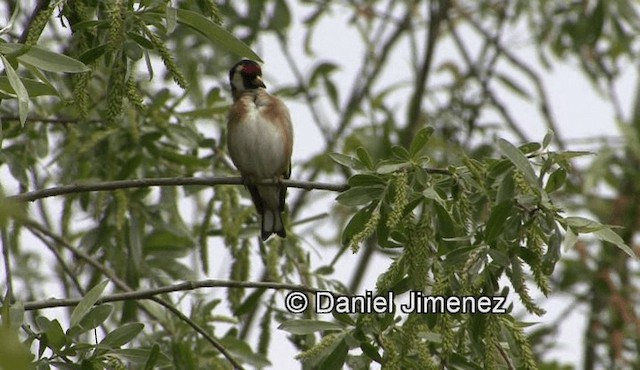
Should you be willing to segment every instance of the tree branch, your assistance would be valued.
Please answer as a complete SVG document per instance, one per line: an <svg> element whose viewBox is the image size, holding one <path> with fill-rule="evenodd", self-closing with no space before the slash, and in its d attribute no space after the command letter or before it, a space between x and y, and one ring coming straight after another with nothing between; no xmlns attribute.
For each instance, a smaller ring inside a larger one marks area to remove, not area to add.
<svg viewBox="0 0 640 370"><path fill-rule="evenodd" d="M207 279L209 280L192 281L188 281L172 285L156 288L145 289L105 295L96 301L96 305L111 302L145 299L150 299L158 295L174 292L194 290L204 288L256 288L276 290L283 290L300 291L310 293L315 293L321 290L302 285L267 282L256 282ZM75 306L81 301L81 297L72 299L50 299L39 301L24 302L24 309L28 311L50 308L61 307Z"/></svg>
<svg viewBox="0 0 640 370"><path fill-rule="evenodd" d="M108 182L66 185L52 188L37 190L8 197L6 198L10 200L24 202L29 202L48 197L70 194L99 191L111 191L120 189L152 187L153 186L181 186L200 185L205 186L228 185L242 185L244 181L239 177L180 177L176 178L150 178L112 181ZM314 189L341 192L346 190L350 187L345 184L335 184L289 180L283 180L280 182L286 186L308 190ZM277 185L281 183L272 180L264 180L258 184L269 185Z"/></svg>
<svg viewBox="0 0 640 370"><path fill-rule="evenodd" d="M153 187L154 186L192 186L196 185L205 186L228 185L243 185L244 183L240 177L177 177L175 178L148 178L125 180L121 180L97 183L75 184L32 191L6 197L6 200L22 202L30 202L48 197L89 192L104 191L111 191L121 189ZM292 188L298 188L306 190L324 190L338 192L343 192L351 187L347 184L334 184L319 182L308 181L286 180L277 181L268 179L258 182L259 185L269 185L276 186L282 184ZM450 171L445 169L431 168L423 168L427 173L436 174L451 175Z"/></svg>

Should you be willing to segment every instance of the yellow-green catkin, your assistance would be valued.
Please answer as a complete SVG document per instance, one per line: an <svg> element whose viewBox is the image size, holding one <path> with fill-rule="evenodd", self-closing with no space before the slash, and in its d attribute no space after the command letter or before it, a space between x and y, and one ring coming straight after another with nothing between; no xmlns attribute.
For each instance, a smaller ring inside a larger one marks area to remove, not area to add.
<svg viewBox="0 0 640 370"><path fill-rule="evenodd" d="M319 355L326 349L332 346L336 340L341 340L338 333L332 333L334 334L329 334L325 336L321 339L319 343L307 350L296 355L295 359L299 360L304 361L311 359Z"/></svg>
<svg viewBox="0 0 640 370"><path fill-rule="evenodd" d="M112 0L105 3L109 22L109 42L108 47L109 51L114 52L122 49L125 38L124 18L126 13L126 8L122 0Z"/></svg>
<svg viewBox="0 0 640 370"><path fill-rule="evenodd" d="M204 14L211 19L218 25L222 25L222 19L220 15L219 9L217 5L214 0L204 0L203 3L204 10Z"/></svg>
<svg viewBox="0 0 640 370"><path fill-rule="evenodd" d="M91 71L86 72L75 74L73 78L73 95L75 104L78 111L79 116L80 120L84 120L88 117L89 105L89 93L88 89L90 80L92 75Z"/></svg>
<svg viewBox="0 0 640 370"><path fill-rule="evenodd" d="M376 285L376 289L379 294L384 294L394 286L397 282L401 280L405 273L405 268L402 256L394 260L386 271L379 276Z"/></svg>
<svg viewBox="0 0 640 370"><path fill-rule="evenodd" d="M421 220L420 225L414 227L408 234L408 241L405 250L407 257L408 267L408 271L410 279L410 283L415 290L424 291L429 283L429 272L432 262L433 254L430 249L429 240L433 238L434 233L429 219Z"/></svg>
<svg viewBox="0 0 640 370"><path fill-rule="evenodd" d="M250 244L247 238L245 239L240 247L233 251L232 252L233 261L231 269L230 279L234 281L244 281L248 280L250 272ZM244 293L244 288L230 287L228 290L228 298L232 308L236 308L240 306Z"/></svg>
<svg viewBox="0 0 640 370"><path fill-rule="evenodd" d="M126 193L124 189L118 189L113 193L116 207L115 220L116 231L121 231L123 227L126 220L126 213L128 209L128 198Z"/></svg>
<svg viewBox="0 0 640 370"><path fill-rule="evenodd" d="M536 263L530 267L533 275L534 280L542 293L546 296L550 293L550 286L548 278L543 269L542 264L544 256L544 243L545 245L544 235L540 229L536 227L533 231L530 232L527 238L527 245L528 249L532 250L536 256Z"/></svg>
<svg viewBox="0 0 640 370"><path fill-rule="evenodd" d="M423 369L438 369L438 368L432 357L427 343L419 336L421 332L425 332L429 331L427 325L421 322L423 318L421 314L410 314L409 316L403 325L403 329L408 337L409 341L410 352L416 356Z"/></svg>
<svg viewBox="0 0 640 370"><path fill-rule="evenodd" d="M534 358L533 353L528 340L522 328L517 324L507 318L507 316L498 316L502 323L509 331L511 335L515 342L517 349L520 353L521 368L527 370L534 370L538 368L536 362Z"/></svg>
<svg viewBox="0 0 640 370"><path fill-rule="evenodd" d="M388 337L388 336L384 334L379 337L382 346L384 350L384 357L383 368L386 370L401 370L402 368L401 357L397 347L392 338Z"/></svg>
<svg viewBox="0 0 640 370"><path fill-rule="evenodd" d="M123 101L125 93L125 84L124 77L126 74L126 64L123 56L115 58L113 63L108 85L107 108L107 119L110 123L114 123L118 121L122 112Z"/></svg>
<svg viewBox="0 0 640 370"><path fill-rule="evenodd" d="M277 238L272 240L266 247L267 248L266 263L266 277L267 281L276 282L282 282L282 275L280 271L280 259L282 252L283 244L282 239Z"/></svg>
<svg viewBox="0 0 640 370"><path fill-rule="evenodd" d="M442 338L443 356L449 356L452 352L453 354L455 333L453 329L454 323L451 315L447 313L444 313L438 316L438 328ZM442 270L438 270L436 273L434 287L432 294L435 296L448 296L450 295L448 278Z"/></svg>
<svg viewBox="0 0 640 370"><path fill-rule="evenodd" d="M135 80L130 76L126 82L126 90L125 90L127 98L132 105L139 111L141 112L145 111L145 107L143 103L143 99L138 90Z"/></svg>
<svg viewBox="0 0 640 370"><path fill-rule="evenodd" d="M484 337L484 345L485 347L483 360L485 369L491 369L498 368L497 361L496 353L499 349L500 343L498 336L500 332L500 327L497 319L495 315L487 315L486 323L486 329Z"/></svg>
<svg viewBox="0 0 640 370"><path fill-rule="evenodd" d="M375 231L377 227L380 220L380 205L379 203L372 213L371 217L365 225L365 227L351 239L348 246L354 254L359 251L360 243L372 235Z"/></svg>
<svg viewBox="0 0 640 370"><path fill-rule="evenodd" d="M55 2L52 2L49 6L41 8L33 21L30 26L24 44L29 46L36 45L39 38L53 13L55 6Z"/></svg>
<svg viewBox="0 0 640 370"><path fill-rule="evenodd" d="M394 174L393 182L395 190L394 198L391 211L388 216L386 226L391 229L395 227L400 221L402 218L402 213L408 202L408 196L409 190L408 183L408 175L407 171L403 170Z"/></svg>
<svg viewBox="0 0 640 370"><path fill-rule="evenodd" d="M186 89L188 86L186 79L182 73L178 68L173 56L167 47L164 41L157 35L151 32L148 33L155 48L158 52L165 66L174 80L181 88Z"/></svg>
<svg viewBox="0 0 640 370"><path fill-rule="evenodd" d="M545 312L545 310L538 306L534 301L529 292L529 288L522 278L517 280L514 276L516 274L512 274L509 276L513 286L521 301L527 310L529 312L538 316L542 316ZM518 275L522 276L522 262L519 257L514 257L511 259L512 263L512 269L516 269L520 271Z"/></svg>

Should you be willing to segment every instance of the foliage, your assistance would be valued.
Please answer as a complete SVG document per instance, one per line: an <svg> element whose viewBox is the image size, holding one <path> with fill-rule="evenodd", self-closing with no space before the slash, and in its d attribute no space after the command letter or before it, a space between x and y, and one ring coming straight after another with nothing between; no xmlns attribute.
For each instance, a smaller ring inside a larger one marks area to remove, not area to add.
<svg viewBox="0 0 640 370"><path fill-rule="evenodd" d="M404 1L341 1L82 0L67 1L7 2L10 24L0 32L0 97L2 194L9 195L64 185L150 178L174 178L204 175L236 176L225 154L225 115L228 105L227 70L240 57L261 60L254 49L282 55L295 79L287 83L276 76L269 89L291 103L301 103L313 122L295 123L297 136L318 135L319 152L307 159L294 159L293 179L349 184L333 201L318 195L321 191L289 192L288 238L259 242L256 213L239 186L123 187L107 192L79 192L24 204L8 197L0 200L0 224L4 277L1 284L0 368L194 368L268 367L276 357L277 333L287 332L304 368L368 368L380 363L385 368L562 368L542 357L555 336L556 324L543 322L532 326L513 313L516 306L543 318L544 311L530 291L574 293L575 301L589 309L584 368L637 365L632 283L634 275L629 263L637 217L638 109L626 116L615 91L627 63L637 59L638 8L631 1ZM512 49L510 35L523 28L546 69L563 60L575 61L591 85L611 103L624 140L618 147L605 143L596 157L571 148L558 126L541 75ZM296 315L283 309L284 289L328 290L346 297L368 290L382 297L392 294L400 301L417 292L440 297L505 297L509 302L506 314L333 313L332 317L318 316L310 309ZM357 60L343 60L341 53L324 54L317 42L331 20L359 41ZM212 292L165 288L174 282L195 280L211 274L229 277ZM376 287L363 287L363 277L375 258L383 258L389 267L377 269ZM516 116L502 98L520 100L535 112L533 116ZM605 182L617 195L611 200L591 190ZM540 144L524 128L538 125L547 133ZM590 234L604 243L588 249L580 234ZM346 262L352 269L346 284L339 269ZM595 288L584 296L574 292L585 283ZM330 263L318 262L315 253L334 256ZM69 311L49 311L49 307L72 306ZM46 301L52 295L64 297L63 301ZM602 222L578 216L589 213ZM577 253L560 256L575 246ZM313 214L320 207L328 213Z"/></svg>

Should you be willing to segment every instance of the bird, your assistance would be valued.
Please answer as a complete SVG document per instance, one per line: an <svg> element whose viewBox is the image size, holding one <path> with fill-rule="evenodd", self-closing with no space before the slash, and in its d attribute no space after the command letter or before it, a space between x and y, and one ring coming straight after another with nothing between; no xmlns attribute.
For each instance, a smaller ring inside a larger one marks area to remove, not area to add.
<svg viewBox="0 0 640 370"><path fill-rule="evenodd" d="M243 182L250 193L254 205L261 218L261 237L263 241L268 239L273 233L285 239L286 232L282 218L282 214L285 208L286 186L281 183L281 179L289 179L291 174L291 160L293 145L293 128L289 110L281 99L268 93L263 79L261 66L255 61L244 58L229 70L229 79L233 101L227 120L227 148L232 161L240 172ZM273 179L280 185L272 186L255 184L265 179Z"/></svg>

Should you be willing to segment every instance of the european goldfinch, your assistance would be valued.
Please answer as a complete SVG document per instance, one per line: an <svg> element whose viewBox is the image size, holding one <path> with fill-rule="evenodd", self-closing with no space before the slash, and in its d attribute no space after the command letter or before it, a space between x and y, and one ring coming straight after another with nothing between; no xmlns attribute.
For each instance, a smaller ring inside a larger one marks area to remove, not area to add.
<svg viewBox="0 0 640 370"><path fill-rule="evenodd" d="M282 219L282 213L285 207L286 186L258 186L254 183L264 179L282 180L290 178L293 140L293 130L289 111L283 102L278 98L269 94L265 89L260 65L254 61L243 60L233 66L229 73L230 84L234 103L229 111L227 143L229 154L234 164L239 170L256 208L262 219L261 228L261 236L264 241L273 233L285 238L286 233Z"/></svg>

